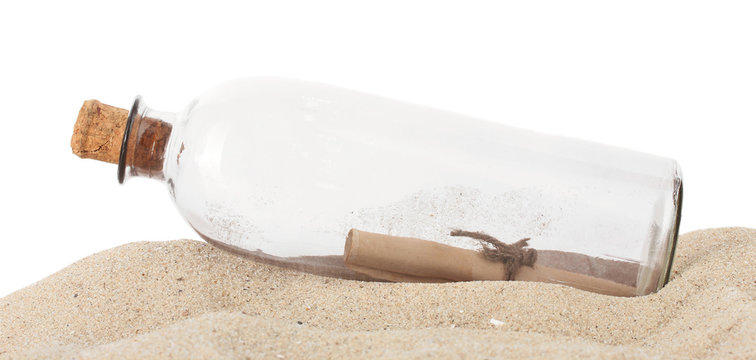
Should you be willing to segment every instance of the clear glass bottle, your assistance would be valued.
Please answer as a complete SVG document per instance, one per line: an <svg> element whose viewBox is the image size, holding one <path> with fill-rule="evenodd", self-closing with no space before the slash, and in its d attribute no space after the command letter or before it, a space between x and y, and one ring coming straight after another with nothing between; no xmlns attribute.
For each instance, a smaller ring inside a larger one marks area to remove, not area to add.
<svg viewBox="0 0 756 360"><path fill-rule="evenodd" d="M376 233L421 238L461 248L474 249L479 245L470 239L450 236L450 229L481 231L508 242L529 236L530 246L543 254L576 253L594 259L569 270L628 284L636 296L658 291L668 280L680 219L682 188L680 171L676 161L605 145L534 132L332 86L281 78L249 78L233 81L213 89L191 102L180 114L152 111L138 97L130 111L119 164L119 182L130 176L145 176L166 182L179 211L202 238L222 248L269 262L320 274L359 279L370 278L344 267L342 257L347 233L353 228ZM617 278L613 263L625 266ZM537 263L551 258L543 255Z"/></svg>

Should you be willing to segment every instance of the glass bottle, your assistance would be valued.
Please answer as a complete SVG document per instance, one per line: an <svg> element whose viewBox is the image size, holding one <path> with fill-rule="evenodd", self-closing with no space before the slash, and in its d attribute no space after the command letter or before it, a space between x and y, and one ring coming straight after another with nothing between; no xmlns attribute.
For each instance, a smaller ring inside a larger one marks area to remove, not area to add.
<svg viewBox="0 0 756 360"><path fill-rule="evenodd" d="M371 279L344 266L345 239L351 228L381 234L418 238L465 249L477 249L480 245L472 239L450 236L451 229L483 232L509 242L525 237L540 254L535 264L550 261L563 270L626 284L633 290L620 295L643 295L659 290L668 280L680 220L682 185L679 167L673 160L595 143L539 133L332 86L282 78L249 78L228 82L200 96L178 114L150 110L138 96L127 116L118 167L119 183L132 176L144 176L165 182L180 213L203 239L219 247L263 261L314 273L353 279ZM580 254L585 261L572 267L558 265L553 254ZM570 280L550 279L554 282L585 288Z"/></svg>

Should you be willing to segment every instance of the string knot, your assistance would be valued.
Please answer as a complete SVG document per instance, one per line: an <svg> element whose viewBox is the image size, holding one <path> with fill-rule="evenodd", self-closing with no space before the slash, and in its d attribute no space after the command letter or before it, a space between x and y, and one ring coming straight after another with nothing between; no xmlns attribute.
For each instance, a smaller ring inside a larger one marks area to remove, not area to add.
<svg viewBox="0 0 756 360"><path fill-rule="evenodd" d="M449 235L454 236L469 237L478 240L482 247L481 252L487 259L505 264L506 269L505 280L513 280L516 274L521 266L527 266L532 267L535 263L537 259L537 251L532 248L527 248L530 238L524 238L512 244L507 244L500 241L494 237L481 232L474 232L455 229Z"/></svg>

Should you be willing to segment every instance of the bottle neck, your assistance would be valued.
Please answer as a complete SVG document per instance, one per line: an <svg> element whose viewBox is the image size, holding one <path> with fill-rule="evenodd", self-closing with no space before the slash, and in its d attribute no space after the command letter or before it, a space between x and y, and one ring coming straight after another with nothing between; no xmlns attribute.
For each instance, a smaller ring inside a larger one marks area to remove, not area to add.
<svg viewBox="0 0 756 360"><path fill-rule="evenodd" d="M165 172L166 154L169 142L174 129L176 114L174 113L156 111L145 106L140 96L135 99L127 120L120 155L118 167L118 179L121 184L127 177L140 176L161 180L165 180Z"/></svg>

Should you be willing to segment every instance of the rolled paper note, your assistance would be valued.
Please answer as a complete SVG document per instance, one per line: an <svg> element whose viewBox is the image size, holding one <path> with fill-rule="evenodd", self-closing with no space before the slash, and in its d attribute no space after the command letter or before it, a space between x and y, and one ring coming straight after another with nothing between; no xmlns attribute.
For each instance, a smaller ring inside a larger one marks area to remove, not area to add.
<svg viewBox="0 0 756 360"><path fill-rule="evenodd" d="M414 280L422 282L465 281L480 280L503 280L506 274L504 264L486 260L479 252L464 249L426 240L373 233L352 229L347 236L345 251L345 263L347 267L380 279L395 281L410 281Z"/></svg>
<svg viewBox="0 0 756 360"><path fill-rule="evenodd" d="M486 259L481 252L451 246L432 241L408 237L386 235L351 229L346 238L344 257L345 266L350 269L377 279L399 282L439 282L489 280L503 280L507 278L506 268L504 264ZM636 287L609 280L573 272L541 264L539 259L533 267L521 266L513 279L521 281L535 281L562 284L598 293L619 296L636 296ZM574 254L577 261L584 261L584 255ZM565 253L569 259L570 253Z"/></svg>

